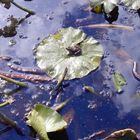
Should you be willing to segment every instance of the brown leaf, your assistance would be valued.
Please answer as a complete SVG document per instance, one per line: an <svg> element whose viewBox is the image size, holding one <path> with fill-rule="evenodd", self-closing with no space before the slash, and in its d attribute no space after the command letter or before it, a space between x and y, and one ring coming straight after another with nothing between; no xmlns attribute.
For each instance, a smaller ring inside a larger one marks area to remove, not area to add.
<svg viewBox="0 0 140 140"><path fill-rule="evenodd" d="M112 133L103 140L138 140L137 135L136 137L136 132L132 129L130 128L126 128L128 129L119 130Z"/></svg>

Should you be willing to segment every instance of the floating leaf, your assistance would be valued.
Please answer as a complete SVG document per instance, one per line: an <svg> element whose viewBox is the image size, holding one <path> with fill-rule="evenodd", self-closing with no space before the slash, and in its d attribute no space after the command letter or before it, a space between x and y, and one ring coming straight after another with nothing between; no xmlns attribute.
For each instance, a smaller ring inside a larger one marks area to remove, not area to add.
<svg viewBox="0 0 140 140"><path fill-rule="evenodd" d="M99 43L100 42L96 41L93 37L87 37L87 36L84 32L79 29L75 29L71 27L67 28L64 28L59 31L53 35L51 35L46 38L37 46L35 55L37 63L38 66L42 69L46 71L53 78L54 78L58 79L67 67L68 71L66 77L64 78L70 80L68 79L80 78L87 75L89 73L93 70L94 70L99 66L103 53L103 49Z"/></svg>
<svg viewBox="0 0 140 140"><path fill-rule="evenodd" d="M97 13L103 12L107 13L111 13L109 12L113 11L114 8L121 3L122 3L127 6L131 9L138 10L140 9L140 0L90 0L90 5L93 11Z"/></svg>
<svg viewBox="0 0 140 140"><path fill-rule="evenodd" d="M122 0L122 4L123 3L131 9L138 10L140 9L140 0Z"/></svg>
<svg viewBox="0 0 140 140"><path fill-rule="evenodd" d="M39 135L43 140L49 140L47 133L48 132L52 132L57 131L63 129L67 126L67 124L59 114L55 111L48 107L41 104L37 104L31 112L27 118L28 118L28 119L27 123L31 126L33 127L33 128Z"/></svg>
<svg viewBox="0 0 140 140"><path fill-rule="evenodd" d="M128 128L126 129L125 129L117 131L114 132L105 138L104 140L138 140L137 135L136 137L136 132L132 129Z"/></svg>
<svg viewBox="0 0 140 140"><path fill-rule="evenodd" d="M104 11L106 13L111 13L109 12L114 11L112 10L116 7L120 0L90 0L90 5L94 12L95 11L97 13L99 13L99 6L101 8L102 5L102 11ZM100 10L101 12L101 9Z"/></svg>
<svg viewBox="0 0 140 140"><path fill-rule="evenodd" d="M113 79L115 87L117 91L117 92L121 92L122 90L122 88L125 84L126 86L126 81L124 77L121 73L115 72L113 76Z"/></svg>

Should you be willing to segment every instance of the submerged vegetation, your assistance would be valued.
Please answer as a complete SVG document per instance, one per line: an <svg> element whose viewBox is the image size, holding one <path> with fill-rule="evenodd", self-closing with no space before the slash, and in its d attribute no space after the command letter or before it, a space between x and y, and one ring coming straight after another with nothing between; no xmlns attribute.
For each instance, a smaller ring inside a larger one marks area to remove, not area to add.
<svg viewBox="0 0 140 140"><path fill-rule="evenodd" d="M104 46L92 36L87 34L87 32L84 28L92 29L93 28L108 28L110 29L115 28L119 30L123 29L135 32L134 27L126 25L114 24L111 23L117 20L119 12L119 7L126 6L130 9L140 12L140 0L115 0L111 1L107 0L90 0L88 4L91 14L93 12L97 14L103 14L105 18L110 24L101 23L99 24L91 24L81 25L78 27L71 27L71 26L60 28L54 33L49 34L47 37L43 36L44 40L37 39L37 44L31 47L35 47L32 52L34 56L35 67L28 66L30 67L21 66L22 62L15 61L16 58L0 53L0 60L1 66L7 66L10 71L5 70L4 67L0 69L0 90L1 98L0 109L5 109L0 111L0 123L7 126L6 128L0 130L0 136L13 128L14 128L19 136L30 136L24 132L18 123L9 117L4 112L11 104L15 104L16 99L15 94L17 92L24 94L24 91L31 92L32 85L36 87L37 91L30 102L33 102L33 106L32 106L26 110L22 121L31 131L35 135L31 137L39 138L41 140L51 140L51 137L58 131L65 132L73 120L74 123L74 114L78 112L71 110L64 115L61 111L69 103L84 98L87 96L95 97L95 101L91 103L92 109L97 109L98 100L105 100L104 94L99 94L103 83L106 89L111 88L112 93L107 98L107 100L111 101L111 99L122 94L127 84L126 75L123 75L119 67L115 68L111 65L111 72L108 67L105 74L98 77L98 73L100 73L105 60L106 54ZM22 23L27 24L26 21L37 13L20 5L13 0L0 0L0 2L6 9L10 9L12 5L28 14L22 18L16 18L13 15L8 18L7 22L10 23L0 29L0 38L6 38L13 37L17 35L19 31L18 28ZM84 137L78 140L91 140L97 137L101 137L105 140L138 140L139 138L136 132L130 128L119 130L108 135L104 129L102 129ZM140 75L137 69L137 63L125 52L119 50L117 56L122 55L125 64L131 66L131 72L136 79L136 80L140 80ZM85 78L89 77L89 79L94 81L92 74L99 80L98 82L90 85L84 83L78 90L73 83L76 81L80 82ZM73 86L77 93L69 96L69 95L64 94L71 85ZM44 90L41 101L34 102L34 99L40 94L40 90ZM82 94L79 92L87 92L93 94ZM79 109L83 106L80 104ZM67 4L67 1L62 4ZM104 91L107 96L106 91ZM76 124L74 125L78 128Z"/></svg>

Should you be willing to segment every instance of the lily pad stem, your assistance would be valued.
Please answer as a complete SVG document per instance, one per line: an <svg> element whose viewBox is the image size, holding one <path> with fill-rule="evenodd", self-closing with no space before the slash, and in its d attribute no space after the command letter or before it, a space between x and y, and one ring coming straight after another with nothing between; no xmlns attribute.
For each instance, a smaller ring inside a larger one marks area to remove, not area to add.
<svg viewBox="0 0 140 140"><path fill-rule="evenodd" d="M30 10L26 8L21 6L12 0L11 1L11 3L20 9L30 14L30 15L34 15L35 13L35 12Z"/></svg>
<svg viewBox="0 0 140 140"><path fill-rule="evenodd" d="M17 81L8 77L4 76L0 74L0 78L8 82L13 83L21 87L27 87L27 84L26 84L22 82Z"/></svg>
<svg viewBox="0 0 140 140"><path fill-rule="evenodd" d="M63 74L62 73L62 77L61 77L59 81L58 79L58 82L56 86L50 93L51 96L50 97L47 103L45 104L48 105L49 105L54 96L57 96L58 93L60 88L61 88L63 82L67 74L68 70L68 68L66 67Z"/></svg>

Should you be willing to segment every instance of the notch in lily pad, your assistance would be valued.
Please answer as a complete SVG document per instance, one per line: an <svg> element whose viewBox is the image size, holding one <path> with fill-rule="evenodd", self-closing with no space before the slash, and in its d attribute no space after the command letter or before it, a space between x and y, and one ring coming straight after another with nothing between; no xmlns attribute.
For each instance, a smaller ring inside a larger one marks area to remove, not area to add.
<svg viewBox="0 0 140 140"><path fill-rule="evenodd" d="M59 79L59 78L66 68L68 68L68 70L67 74L65 78L67 80L75 79L76 78L80 78L87 75L88 74L92 71L98 68L99 64L100 66L101 59L103 55L103 49L99 42L92 37L88 37L82 30L70 27L68 28L64 28L60 29L57 33L48 36L47 38L43 39L41 43L36 47L35 56L37 65L42 69L46 71L51 78Z"/></svg>
<svg viewBox="0 0 140 140"><path fill-rule="evenodd" d="M27 124L33 128L35 130L42 140L49 140L49 138L47 134L49 132L53 132L61 130L66 128L67 127L67 123L63 120L62 116L54 110L44 105L40 104L36 104L34 108L32 110L27 117L28 121L27 119Z"/></svg>

